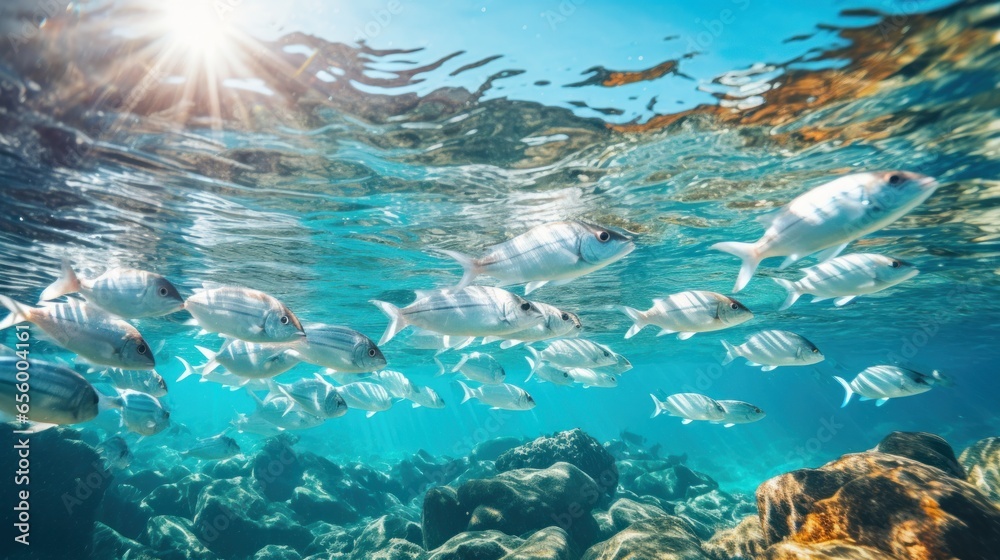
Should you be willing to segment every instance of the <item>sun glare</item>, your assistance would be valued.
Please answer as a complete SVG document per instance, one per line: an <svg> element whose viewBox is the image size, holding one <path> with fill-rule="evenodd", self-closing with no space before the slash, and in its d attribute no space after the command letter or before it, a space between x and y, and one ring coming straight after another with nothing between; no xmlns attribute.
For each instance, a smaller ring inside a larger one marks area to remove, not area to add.
<svg viewBox="0 0 1000 560"><path fill-rule="evenodd" d="M196 0L175 0L162 4L162 32L170 50L175 51L189 62L194 63L201 62L207 65L211 64L216 65L232 53L233 43L233 30L224 15L213 8L213 3Z"/></svg>

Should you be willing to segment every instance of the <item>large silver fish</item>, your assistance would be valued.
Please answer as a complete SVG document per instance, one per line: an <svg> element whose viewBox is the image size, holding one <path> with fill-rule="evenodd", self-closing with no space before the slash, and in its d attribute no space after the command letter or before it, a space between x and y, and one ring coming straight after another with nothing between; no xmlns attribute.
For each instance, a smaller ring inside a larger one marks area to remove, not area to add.
<svg viewBox="0 0 1000 560"><path fill-rule="evenodd" d="M289 384L278 383L271 381L268 386L274 392L279 392L300 405L305 412L324 418L334 418L342 416L347 412L348 406L338 389L318 375L310 379L302 379Z"/></svg>
<svg viewBox="0 0 1000 560"><path fill-rule="evenodd" d="M566 372L574 382L580 384L584 387L596 387L613 388L618 386L618 382L617 378L614 374L601 372L590 369L582 368L570 368Z"/></svg>
<svg viewBox="0 0 1000 560"><path fill-rule="evenodd" d="M525 381L526 382L534 377L541 381L547 381L556 385L566 386L574 384L574 379L570 377L566 370L560 369L544 363L540 364L530 357L526 357L531 371Z"/></svg>
<svg viewBox="0 0 1000 560"><path fill-rule="evenodd" d="M228 458L239 454L242 451L236 441L227 436L221 434L216 436L199 440L192 446L181 453L184 457L193 457L206 460L219 460Z"/></svg>
<svg viewBox="0 0 1000 560"><path fill-rule="evenodd" d="M939 185L935 179L916 173L901 171L883 171L847 175L810 190L794 199L777 212L763 217L768 226L763 236L754 243L726 242L714 244L711 248L732 254L742 259L742 266L733 291L738 293L752 278L760 262L764 259L776 256L787 256L780 268L784 269L800 259L815 254L819 262L835 257L852 241L889 225L930 197Z"/></svg>
<svg viewBox="0 0 1000 560"><path fill-rule="evenodd" d="M438 393L429 387L415 385L411 385L412 389L410 393L406 398L412 402L412 407L416 408L421 406L429 408L445 408L445 402Z"/></svg>
<svg viewBox="0 0 1000 560"><path fill-rule="evenodd" d="M183 372L177 379L178 383L191 376L195 375L199 375L199 382L210 382L219 384L230 389L230 391L234 391L244 388L250 390L268 390L267 379L254 378L239 376L230 372L217 369L207 370L203 369L199 374L183 357L177 355L177 360L181 362L184 368Z"/></svg>
<svg viewBox="0 0 1000 560"><path fill-rule="evenodd" d="M4 296L0 296L0 303L12 313L0 323L1 330L22 322L30 322L38 326L57 344L75 353L88 362L97 365L140 370L154 369L155 365L152 349L134 327L125 321L98 308L72 299L64 303L48 303L41 307L29 307Z"/></svg>
<svg viewBox="0 0 1000 560"><path fill-rule="evenodd" d="M725 417L722 421L727 429L737 424L752 423L761 420L766 416L765 412L756 406L746 402L735 400L720 400L716 401L725 409Z"/></svg>
<svg viewBox="0 0 1000 560"><path fill-rule="evenodd" d="M950 386L952 382L937 370L928 375L913 370L892 365L875 365L867 368L860 373L850 383L840 377L833 376L845 390L845 397L841 406L845 407L850 401L854 394L860 395L862 400L876 400L876 406L881 406L890 399L916 395L928 391L935 385Z"/></svg>
<svg viewBox="0 0 1000 560"><path fill-rule="evenodd" d="M543 363L548 363L561 368L567 368L577 367L593 369L605 366L611 366L618 363L617 355L607 347L584 339L563 339L550 342L542 351L530 346L526 347L537 367Z"/></svg>
<svg viewBox="0 0 1000 560"><path fill-rule="evenodd" d="M911 264L899 259L876 254L849 254L832 259L811 267L800 270L805 275L799 280L795 282L778 278L772 279L787 291L788 295L779 310L786 309L795 303L802 295L809 294L814 295L813 302L836 298L834 302L837 307L845 305L858 296L873 293L889 288L917 275L919 271Z"/></svg>
<svg viewBox="0 0 1000 560"><path fill-rule="evenodd" d="M167 395L167 386L163 377L156 372L151 370L123 370L116 368L109 368L100 374L109 380L114 387L121 389L129 389L146 393L155 397L161 397Z"/></svg>
<svg viewBox="0 0 1000 560"><path fill-rule="evenodd" d="M623 311L634 323L625 335L626 339L631 338L647 325L655 325L662 329L657 336L678 333L678 339L685 340L697 333L715 331L740 324L753 318L753 314L741 303L724 295L708 291L686 291L653 300L653 305L648 311L642 311L628 307L622 307Z"/></svg>
<svg viewBox="0 0 1000 560"><path fill-rule="evenodd" d="M207 331L218 333L250 342L288 342L304 337L305 333L299 320L291 310L277 299L263 292L239 287L217 287L197 290L185 303L185 308L191 313L197 324Z"/></svg>
<svg viewBox="0 0 1000 560"><path fill-rule="evenodd" d="M630 253L636 247L630 238L607 228L574 221L565 221L539 225L508 241L489 247L483 256L475 258L453 251L439 251L457 260L463 267L464 275L455 289L460 290L470 285L478 275L488 275L500 281L502 286L525 284L525 295L547 284L562 285L574 279L612 264Z"/></svg>
<svg viewBox="0 0 1000 560"><path fill-rule="evenodd" d="M280 393L271 393L263 400L249 390L249 394L257 405L256 411L251 418L258 418L268 422L283 430L302 430L312 428L323 424L326 419L306 411L295 401Z"/></svg>
<svg viewBox="0 0 1000 560"><path fill-rule="evenodd" d="M700 421L719 422L726 419L726 410L720 403L709 397L695 393L680 393L668 396L664 401L659 400L656 396L651 394L655 407L652 417L656 417L662 413L682 418L682 424L688 424L696 420Z"/></svg>
<svg viewBox="0 0 1000 560"><path fill-rule="evenodd" d="M392 398L403 399L408 398L411 393L415 390L415 386L400 372L389 370L379 370L368 375L367 380L382 385Z"/></svg>
<svg viewBox="0 0 1000 560"><path fill-rule="evenodd" d="M16 417L20 414L25 414L29 422L36 425L33 429L37 430L56 425L78 424L95 418L101 410L120 408L122 404L119 398L105 396L99 392L82 375L67 367L34 359L29 362L16 356L10 357L0 357L0 412Z"/></svg>
<svg viewBox="0 0 1000 560"><path fill-rule="evenodd" d="M544 320L543 315L535 305L521 297L499 288L475 286L465 288L456 292L445 290L417 291L416 301L401 309L389 303L375 300L371 301L391 320L378 344L385 344L404 328L410 325L445 335L466 336L479 336L502 335L527 329L539 324Z"/></svg>
<svg viewBox="0 0 1000 560"><path fill-rule="evenodd" d="M525 342L529 342L560 338L572 338L578 336L582 328L582 324L579 318L575 313L563 311L549 304L533 301L532 303L541 311L544 317L543 322L529 329L508 334L501 337L497 336L484 337L483 344L488 344L502 339L500 346L503 350Z"/></svg>
<svg viewBox="0 0 1000 560"><path fill-rule="evenodd" d="M119 391L123 402L121 409L122 425L130 431L146 436L155 435L168 427L170 414L158 399L144 393L128 390Z"/></svg>
<svg viewBox="0 0 1000 560"><path fill-rule="evenodd" d="M288 346L297 353L298 358L303 361L341 373L363 373L379 370L387 364L386 359L381 351L371 339L361 333L347 327L321 324L310 324L305 327L306 337Z"/></svg>
<svg viewBox="0 0 1000 560"><path fill-rule="evenodd" d="M461 402L464 403L471 399L475 399L496 409L513 410L530 410L536 406L535 399L526 391L511 384L483 385L473 389L461 381L457 381L463 390L463 398Z"/></svg>
<svg viewBox="0 0 1000 560"><path fill-rule="evenodd" d="M55 282L44 290L40 297L40 301L48 301L70 293L80 293L86 298L87 302L122 318L136 318L166 315L180 310L184 307L184 301L175 286L162 276L148 271L114 268L93 279L82 279L77 276L68 262L64 261L62 265L62 276Z"/></svg>
<svg viewBox="0 0 1000 560"><path fill-rule="evenodd" d="M504 368L495 358L488 354L477 352L472 352L467 354L463 354L460 360L452 369L452 373L460 372L468 378L475 381L485 384L498 384L503 383L506 375Z"/></svg>
<svg viewBox="0 0 1000 560"><path fill-rule="evenodd" d="M745 343L735 346L723 339L722 343L728 353L722 363L728 364L738 357L745 357L748 365L761 367L762 371L770 371L780 366L801 366L813 364L823 361L824 355L814 344L804 337L793 332L781 330L767 330L751 335Z"/></svg>
<svg viewBox="0 0 1000 560"><path fill-rule="evenodd" d="M337 388L337 390L346 402L349 408L365 410L367 417L371 417L378 412L390 409L394 401L391 394L380 384L369 382L360 381L346 384Z"/></svg>
<svg viewBox="0 0 1000 560"><path fill-rule="evenodd" d="M95 449L104 462L108 469L119 470L124 470L129 466L133 458L133 456L125 440L120 436L112 436L99 444Z"/></svg>
<svg viewBox="0 0 1000 560"><path fill-rule="evenodd" d="M290 369L299 363L298 352L285 343L256 343L233 339L225 344L218 353L199 346L194 347L208 359L202 369L202 375L206 375L212 372L220 365L233 374L242 377L256 379L264 379L276 376Z"/></svg>

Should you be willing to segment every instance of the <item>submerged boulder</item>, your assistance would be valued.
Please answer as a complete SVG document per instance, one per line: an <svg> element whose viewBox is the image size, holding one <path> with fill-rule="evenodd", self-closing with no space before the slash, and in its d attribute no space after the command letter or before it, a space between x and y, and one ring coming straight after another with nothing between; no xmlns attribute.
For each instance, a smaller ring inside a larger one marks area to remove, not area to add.
<svg viewBox="0 0 1000 560"><path fill-rule="evenodd" d="M894 560L898 558L879 550L842 541L834 540L807 544L792 542L783 542L769 548L762 556L757 557L762 560Z"/></svg>
<svg viewBox="0 0 1000 560"><path fill-rule="evenodd" d="M564 529L556 527L549 527L534 533L516 548L500 559L503 560L572 560L580 557Z"/></svg>
<svg viewBox="0 0 1000 560"><path fill-rule="evenodd" d="M700 547L700 541L686 521L677 517L667 516L636 522L607 540L594 545L583 555L582 560L624 560L628 559L657 560L709 560Z"/></svg>
<svg viewBox="0 0 1000 560"><path fill-rule="evenodd" d="M525 443L522 439L508 436L496 438L484 441L475 446L470 454L470 459L477 461L496 461L502 454Z"/></svg>
<svg viewBox="0 0 1000 560"><path fill-rule="evenodd" d="M254 457L251 463L252 476L260 488L263 495L271 501L281 501L288 500L292 495L296 487L302 483L304 468L292 446L297 440L293 437L282 434L268 440L263 447Z"/></svg>
<svg viewBox="0 0 1000 560"><path fill-rule="evenodd" d="M1000 504L1000 437L991 437L979 441L964 451L960 456L959 461L967 472L967 481L975 486L994 502Z"/></svg>
<svg viewBox="0 0 1000 560"><path fill-rule="evenodd" d="M218 557L209 550L195 534L190 521L186 519L174 516L155 516L149 520L144 540L153 550L158 558L165 560L214 560Z"/></svg>
<svg viewBox="0 0 1000 560"><path fill-rule="evenodd" d="M380 551L384 551L392 547L423 553L422 542L422 533L419 525L401 517L387 515L379 518L368 524L356 540L351 557L360 560L375 558ZM395 541L402 541L415 546L406 546L401 542Z"/></svg>
<svg viewBox="0 0 1000 560"><path fill-rule="evenodd" d="M423 504L422 521L424 547L429 550L436 548L452 537L464 531L468 525L471 514L459 501L457 491L449 486L430 488L425 495Z"/></svg>
<svg viewBox="0 0 1000 560"><path fill-rule="evenodd" d="M759 518L756 514L746 517L734 527L718 531L708 541L703 543L702 547L706 554L715 560L738 560L759 558L767 547Z"/></svg>
<svg viewBox="0 0 1000 560"><path fill-rule="evenodd" d="M613 496L618 485L619 475L614 457L595 439L579 429L575 429L557 433L548 437L540 437L529 443L510 449L499 456L496 461L496 471L501 472L525 468L544 469L561 461L575 466L588 475L599 485L601 493L609 497Z"/></svg>
<svg viewBox="0 0 1000 560"><path fill-rule="evenodd" d="M886 436L873 451L906 457L937 468L957 478L964 478L967 474L956 458L954 451L947 441L937 435L923 432L901 432L897 431Z"/></svg>
<svg viewBox="0 0 1000 560"><path fill-rule="evenodd" d="M621 531L639 521L667 516L667 512L656 506L641 503L625 498L620 498L614 502L608 511L616 531Z"/></svg>
<svg viewBox="0 0 1000 560"><path fill-rule="evenodd" d="M428 560L499 560L513 551L523 543L523 539L495 530L463 532L451 538L430 553Z"/></svg>

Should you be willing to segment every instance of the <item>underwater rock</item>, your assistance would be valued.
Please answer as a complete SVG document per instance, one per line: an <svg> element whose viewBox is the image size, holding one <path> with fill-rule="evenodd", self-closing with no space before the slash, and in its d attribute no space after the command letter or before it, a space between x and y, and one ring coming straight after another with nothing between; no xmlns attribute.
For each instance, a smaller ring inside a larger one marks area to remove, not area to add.
<svg viewBox="0 0 1000 560"><path fill-rule="evenodd" d="M757 558L762 554L767 547L761 526L760 518L756 515L751 515L746 517L734 527L718 531L712 538L702 544L703 551L714 560L739 560Z"/></svg>
<svg viewBox="0 0 1000 560"><path fill-rule="evenodd" d="M131 539L124 537L103 523L97 522L94 529L93 548L89 560L118 560L124 556L127 551L131 551L129 555L129 559L146 560L153 560L157 558L152 551L143 545Z"/></svg>
<svg viewBox="0 0 1000 560"><path fill-rule="evenodd" d="M458 494L454 488L444 486L432 488L425 493L422 515L423 541L424 547L429 550L435 549L453 536L458 534L467 528L471 513L459 503Z"/></svg>
<svg viewBox="0 0 1000 560"><path fill-rule="evenodd" d="M771 545L786 539L805 544L839 540L878 549L899 559L956 558L985 558L993 556L1000 545L1000 510L971 485L939 469L905 457L875 452L867 452L844 456L817 469L798 470L768 480L757 489L757 500L766 542Z"/></svg>
<svg viewBox="0 0 1000 560"><path fill-rule="evenodd" d="M247 458L239 456L233 456L225 459L207 462L201 470L202 473L215 479L222 479L240 477L246 477L251 475L251 465Z"/></svg>
<svg viewBox="0 0 1000 560"><path fill-rule="evenodd" d="M495 461L504 453L524 443L523 439L515 437L508 436L491 439L484 441L475 446L470 455L470 459L474 461Z"/></svg>
<svg viewBox="0 0 1000 560"><path fill-rule="evenodd" d="M747 515L756 514L756 507L749 499L741 495L737 497L718 490L714 490L710 492L676 504L673 514L688 520L694 528L697 535L704 540L710 539L717 530L730 527Z"/></svg>
<svg viewBox="0 0 1000 560"><path fill-rule="evenodd" d="M956 458L953 448L944 439L937 435L923 432L902 432L896 431L883 438L873 451L906 457L937 468L957 478L965 478L966 472Z"/></svg>
<svg viewBox="0 0 1000 560"><path fill-rule="evenodd" d="M464 532L454 536L431 552L427 560L498 560L512 552L523 543L523 539L494 530Z"/></svg>
<svg viewBox="0 0 1000 560"><path fill-rule="evenodd" d="M153 549L157 557L163 560L214 560L218 558L201 541L194 533L191 522L186 519L174 516L155 516L150 519L147 526L144 542Z"/></svg>
<svg viewBox="0 0 1000 560"><path fill-rule="evenodd" d="M420 526L408 520L398 516L382 516L368 524L357 539L351 557L357 560L363 560L375 557L378 552L388 549L392 543L401 551L406 549L415 550L394 541L404 541L414 545L417 552L423 553L422 543L423 539Z"/></svg>
<svg viewBox="0 0 1000 560"><path fill-rule="evenodd" d="M189 519L193 519L198 496L202 489L213 481L212 477L199 473L194 473L173 484L166 484L155 489L141 501L143 506L157 515L169 515L183 517Z"/></svg>
<svg viewBox="0 0 1000 560"><path fill-rule="evenodd" d="M306 522L323 521L334 524L352 523L360 518L359 514L350 504L326 494L320 490L309 487L299 487L294 489L294 493L291 499L292 510L302 519Z"/></svg>
<svg viewBox="0 0 1000 560"><path fill-rule="evenodd" d="M105 494L101 507L99 521L105 524L123 536L133 540L138 539L145 533L148 521L155 513L152 508L143 505L142 493L130 484L123 484L112 485Z"/></svg>
<svg viewBox="0 0 1000 560"><path fill-rule="evenodd" d="M252 560L302 560L302 556L293 548L287 546L277 545L267 545L259 550L252 558Z"/></svg>
<svg viewBox="0 0 1000 560"><path fill-rule="evenodd" d="M358 533L339 526L321 523L322 529L314 528L312 532L316 535L311 544L306 548L305 553L313 555L320 555L324 558L347 558L354 547Z"/></svg>
<svg viewBox="0 0 1000 560"><path fill-rule="evenodd" d="M159 471L151 470L144 470L135 473L121 481L124 484L134 487L139 493L139 497L145 497L156 488L172 482L172 480Z"/></svg>
<svg viewBox="0 0 1000 560"><path fill-rule="evenodd" d="M282 434L268 440L263 447L254 457L251 463L252 467L252 476L259 486L264 496L272 501L282 501L290 499L294 491L302 482L304 468L292 446L296 440L291 437L286 437Z"/></svg>
<svg viewBox="0 0 1000 560"><path fill-rule="evenodd" d="M995 503L1000 503L1000 437L990 437L977 442L962 452L959 461L964 467L968 474L967 481L974 485Z"/></svg>
<svg viewBox="0 0 1000 560"><path fill-rule="evenodd" d="M894 560L898 558L875 549L835 540L809 544L790 542L783 542L769 548L758 560Z"/></svg>
<svg viewBox="0 0 1000 560"><path fill-rule="evenodd" d="M500 455L496 461L496 470L500 473L516 469L528 468L543 469L549 467L558 462L564 462L574 465L588 475L600 486L601 492L609 498L613 496L618 485L619 475L614 457L595 439L579 429L567 430L548 437L540 437L531 442L514 448Z"/></svg>
<svg viewBox="0 0 1000 560"><path fill-rule="evenodd" d="M401 461L392 468L390 476L393 481L398 483L399 491L396 495L402 502L408 502L419 496L429 486L444 485L450 483L469 468L469 462L466 458L454 459L443 462L437 462L433 456L422 450L410 457Z"/></svg>
<svg viewBox="0 0 1000 560"><path fill-rule="evenodd" d="M622 560L631 559L654 560L704 560L708 559L700 547L700 542L686 521L677 517L667 516L639 521L607 540L594 545L583 555L582 560Z"/></svg>
<svg viewBox="0 0 1000 560"><path fill-rule="evenodd" d="M674 465L663 469L645 473L635 478L628 488L639 495L650 495L668 501L673 501L689 499L718 489L718 483L706 474L698 473L683 465Z"/></svg>
<svg viewBox="0 0 1000 560"><path fill-rule="evenodd" d="M0 485L0 503L5 504L5 558L38 557L67 558L86 557L92 545L97 512L112 478L99 455L91 446L79 440L79 433L72 429L55 428L29 435L13 434L14 424L0 424L0 466L5 474L5 483ZM13 510L23 500L17 492L29 490L27 510L22 514L28 516L29 532L29 547L14 543L14 538L22 533L13 526L18 513ZM15 482L19 452L23 449L24 440L30 453L30 488Z"/></svg>
<svg viewBox="0 0 1000 560"><path fill-rule="evenodd" d="M567 533L559 527L548 527L534 533L515 549L500 559L502 560L572 560L579 557Z"/></svg>
<svg viewBox="0 0 1000 560"><path fill-rule="evenodd" d="M620 498L613 503L608 512L612 520L616 532L620 532L636 522L655 518L664 517L668 514L659 507L641 503L625 498Z"/></svg>

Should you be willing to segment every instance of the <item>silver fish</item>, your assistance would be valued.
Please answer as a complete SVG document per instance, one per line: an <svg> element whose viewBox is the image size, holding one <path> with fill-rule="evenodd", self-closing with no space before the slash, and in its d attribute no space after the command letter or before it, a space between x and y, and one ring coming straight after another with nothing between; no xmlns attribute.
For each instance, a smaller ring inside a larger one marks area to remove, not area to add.
<svg viewBox="0 0 1000 560"><path fill-rule="evenodd" d="M738 357L745 357L748 365L761 367L762 371L771 371L780 366L803 366L817 363L824 360L824 355L816 346L804 337L793 332L781 330L765 330L750 336L746 342L738 346L733 345L726 340L721 341L727 352L722 364L728 364Z"/></svg>
<svg viewBox="0 0 1000 560"><path fill-rule="evenodd" d="M463 348L474 342L476 337L469 337L441 335L418 328L413 328L403 339L403 343L411 348L425 350L435 350L438 355L449 350L455 350Z"/></svg>
<svg viewBox="0 0 1000 560"><path fill-rule="evenodd" d="M79 373L63 366L34 359L29 362L15 357L0 357L0 412L15 417L20 414L26 414L29 422L36 424L35 429L39 430L56 425L76 424L93 420L101 410L120 408L122 403L119 399L101 394Z"/></svg>
<svg viewBox="0 0 1000 560"><path fill-rule="evenodd" d="M633 367L630 361L622 355L612 352L615 359L615 363L610 365L592 368L595 372L610 374L619 374L624 373L632 369Z"/></svg>
<svg viewBox="0 0 1000 560"><path fill-rule="evenodd" d="M324 424L325 418L309 413L293 400L279 393L271 393L263 400L249 390L248 393L254 400L257 405L257 409L254 416L264 420L283 430L304 430Z"/></svg>
<svg viewBox="0 0 1000 560"><path fill-rule="evenodd" d="M551 305L540 302L532 302L542 313L544 317L543 322L529 329L508 334L501 337L491 336L483 338L483 344L488 344L502 339L500 346L503 349L507 349L522 343L560 338L572 338L578 336L582 328L582 324L578 316L574 313L563 311Z"/></svg>
<svg viewBox="0 0 1000 560"><path fill-rule="evenodd" d="M653 300L653 305L647 312L623 306L622 310L634 323L625 335L626 339L631 338L647 325L654 325L662 328L657 336L677 333L680 340L685 340L697 333L715 331L740 324L753 318L753 314L741 303L724 295L708 291L686 291Z"/></svg>
<svg viewBox="0 0 1000 560"><path fill-rule="evenodd" d="M282 343L260 343L248 342L237 339L231 339L224 344L220 352L215 352L199 346L195 346L208 360L202 368L203 375L210 373L220 365L233 374L242 377L257 379L264 379L276 376L292 368L300 362L297 351L292 349L289 345Z"/></svg>
<svg viewBox="0 0 1000 560"><path fill-rule="evenodd" d="M769 227L760 239L753 243L727 242L714 244L711 248L732 254L742 259L742 266L733 291L738 292L751 280L760 262L767 257L787 256L780 268L784 269L800 259L813 254L821 262L837 256L852 241L888 225L907 213L932 195L939 185L934 178L915 173L902 171L884 171L846 175L810 190L794 199L777 212L761 218Z"/></svg>
<svg viewBox="0 0 1000 560"><path fill-rule="evenodd" d="M122 424L127 430L146 436L155 435L168 427L170 414L156 398L141 392L129 390L121 390L120 394L123 403L121 412Z"/></svg>
<svg viewBox="0 0 1000 560"><path fill-rule="evenodd" d="M181 453L186 457L193 457L206 460L219 460L228 458L239 454L242 451L236 441L227 436L221 434L213 437L201 439L195 444Z"/></svg>
<svg viewBox="0 0 1000 560"><path fill-rule="evenodd" d="M236 418L230 424L233 429L240 433L251 433L265 437L272 437L283 432L284 428L279 427L266 420L257 414L251 415L238 413Z"/></svg>
<svg viewBox="0 0 1000 560"><path fill-rule="evenodd" d="M565 386L572 385L574 381L566 371L543 363L539 364L530 357L526 357L531 371L525 380L526 382L535 377L542 381L547 381L557 385Z"/></svg>
<svg viewBox="0 0 1000 560"><path fill-rule="evenodd" d="M379 412L390 409L393 402L392 397L384 387L376 383L362 381L351 383L335 388L347 403L348 408L365 410L368 418Z"/></svg>
<svg viewBox="0 0 1000 560"><path fill-rule="evenodd" d="M619 386L616 376L610 373L604 373L589 369L583 368L570 368L567 372L570 377L575 383L579 383L585 387L598 387L611 388Z"/></svg>
<svg viewBox="0 0 1000 560"><path fill-rule="evenodd" d="M413 384L400 372L389 370L383 370L374 372L369 375L369 380L383 386L391 397L401 399L408 398L415 388Z"/></svg>
<svg viewBox="0 0 1000 560"><path fill-rule="evenodd" d="M898 398L920 394L930 390L934 385L951 386L951 381L936 369L929 375L905 368L892 365L875 365L867 368L860 373L850 383L840 377L833 376L845 390L845 397L841 407L847 406L854 394L860 395L862 400L876 400L876 406L881 406L891 398Z"/></svg>
<svg viewBox="0 0 1000 560"><path fill-rule="evenodd" d="M468 378L475 381L486 384L496 384L503 383L506 375L504 368L495 358L488 354L476 352L472 352L467 354L463 354L460 360L452 369L452 373L460 372Z"/></svg>
<svg viewBox="0 0 1000 560"><path fill-rule="evenodd" d="M656 417L662 413L682 418L682 424L688 424L696 420L702 421L717 422L723 421L726 417L726 410L720 403L704 395L693 393L681 393L668 396L665 400L661 401L651 394L655 407L652 417Z"/></svg>
<svg viewBox="0 0 1000 560"><path fill-rule="evenodd" d="M725 409L725 418L721 421L727 429L737 424L752 423L761 420L766 416L765 412L756 406L742 401L732 400L720 400L716 401Z"/></svg>
<svg viewBox="0 0 1000 560"><path fill-rule="evenodd" d="M155 397L161 397L167 395L167 387L164 378L159 374L152 370L123 370L115 368L110 368L103 371L101 375L109 379L112 385L120 389L129 389L146 393Z"/></svg>
<svg viewBox="0 0 1000 560"><path fill-rule="evenodd" d="M438 393L429 387L413 385L411 385L412 389L410 393L406 398L411 401L414 409L421 406L429 408L445 408L445 402Z"/></svg>
<svg viewBox="0 0 1000 560"><path fill-rule="evenodd" d="M508 241L489 247L481 258L475 258L453 251L439 250L461 264L465 272L456 290L468 287L478 275L488 275L500 281L502 286L525 284L525 295L547 284L562 285L574 279L607 266L621 259L636 247L630 238L607 228L574 221L565 221L539 225Z"/></svg>
<svg viewBox="0 0 1000 560"><path fill-rule="evenodd" d="M302 361L343 373L362 373L374 371L383 368L387 363L383 354L373 341L366 336L347 327L317 324L305 326L306 337L290 345Z"/></svg>
<svg viewBox="0 0 1000 560"><path fill-rule="evenodd" d="M389 303L376 300L371 301L391 320L378 345L385 344L402 329L412 325L441 334L460 336L480 336L501 335L528 329L543 322L543 316L536 306L519 296L498 288L476 286L465 288L456 292L444 290L417 291L416 301L401 309Z"/></svg>
<svg viewBox="0 0 1000 560"><path fill-rule="evenodd" d="M877 292L889 288L917 275L919 271L911 264L901 260L877 254L849 254L800 270L805 275L799 281L793 281L777 278L772 279L786 290L788 295L779 310L787 309L803 295L808 294L814 295L813 303L835 298L834 304L839 307L845 305L858 296Z"/></svg>
<svg viewBox="0 0 1000 560"><path fill-rule="evenodd" d="M184 301L175 286L162 276L148 271L114 268L93 279L82 279L77 276L68 262L64 261L62 265L62 276L55 282L44 290L40 297L40 301L48 301L70 293L81 293L88 302L110 313L126 319L166 315L181 310L184 306Z"/></svg>
<svg viewBox="0 0 1000 560"><path fill-rule="evenodd" d="M318 375L311 379L302 379L290 384L284 384L271 381L268 386L274 392L279 392L300 405L305 412L324 418L334 418L342 416L347 413L348 405L336 387Z"/></svg>
<svg viewBox="0 0 1000 560"><path fill-rule="evenodd" d="M155 365L152 349L135 328L127 322L96 307L85 304L77 300L70 300L64 303L48 303L41 307L29 307L4 296L0 296L0 303L12 313L0 323L0 331L21 322L31 322L43 330L55 343L68 350L75 353L88 362L97 365L140 370L154 369Z"/></svg>
<svg viewBox="0 0 1000 560"><path fill-rule="evenodd" d="M260 379L238 376L232 373L215 369L207 371L203 370L199 373L183 358L177 355L177 360L181 362L184 368L183 373L178 377L177 382L180 382L193 375L199 375L199 382L209 382L216 383L229 388L232 392L243 388L251 390L268 390L267 379Z"/></svg>
<svg viewBox="0 0 1000 560"><path fill-rule="evenodd" d="M197 290L186 300L185 307L191 314L198 325L207 331L218 333L250 342L289 342L305 336L300 321L290 309L274 297L260 291L238 287L217 287Z"/></svg>
<svg viewBox="0 0 1000 560"><path fill-rule="evenodd" d="M95 449L101 457L108 469L116 470L125 470L131 463L133 456L125 440L119 436L112 436L98 445Z"/></svg>
<svg viewBox="0 0 1000 560"><path fill-rule="evenodd" d="M563 368L579 367L592 369L617 364L618 360L615 353L605 346L583 339L563 339L550 342L545 349L540 351L530 346L526 347L537 366L544 362Z"/></svg>
<svg viewBox="0 0 1000 560"><path fill-rule="evenodd" d="M463 391L463 404L471 399L475 399L496 409L513 410L529 410L535 407L536 403L531 395L523 389L510 384L488 385L483 385L474 389L462 382L458 381Z"/></svg>

